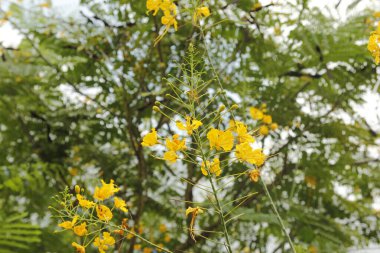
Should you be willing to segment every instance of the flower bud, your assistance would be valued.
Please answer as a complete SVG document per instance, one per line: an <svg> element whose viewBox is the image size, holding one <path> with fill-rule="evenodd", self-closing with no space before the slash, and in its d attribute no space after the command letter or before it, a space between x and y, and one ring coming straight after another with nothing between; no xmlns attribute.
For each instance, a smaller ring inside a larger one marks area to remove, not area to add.
<svg viewBox="0 0 380 253"><path fill-rule="evenodd" d="M218 111L221 112L223 112L225 109L226 108L225 105L222 105L220 106Z"/></svg>
<svg viewBox="0 0 380 253"><path fill-rule="evenodd" d="M77 185L75 185L75 190L76 194L80 194L80 190L81 190L79 186Z"/></svg>
<svg viewBox="0 0 380 253"><path fill-rule="evenodd" d="M233 110L235 110L239 108L240 107L236 104L233 104L230 109Z"/></svg>
<svg viewBox="0 0 380 253"><path fill-rule="evenodd" d="M158 106L161 104L159 101L155 101L155 105Z"/></svg>
<svg viewBox="0 0 380 253"><path fill-rule="evenodd" d="M160 112L161 111L159 107L157 106L153 106L153 110L157 112Z"/></svg>

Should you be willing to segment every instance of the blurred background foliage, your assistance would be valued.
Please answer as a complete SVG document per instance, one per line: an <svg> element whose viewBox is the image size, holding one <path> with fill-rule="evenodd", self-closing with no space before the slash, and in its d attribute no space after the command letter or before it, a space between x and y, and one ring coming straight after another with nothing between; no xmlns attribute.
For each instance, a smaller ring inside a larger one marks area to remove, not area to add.
<svg viewBox="0 0 380 253"><path fill-rule="evenodd" d="M153 158L140 145L142 135L154 127L162 132L172 132L170 121L151 110L155 101L170 105L164 95L170 90L163 78L170 76L180 77L181 73L176 66L181 63L190 42L194 42L199 51L204 51L199 30L191 24L191 14L183 11L190 5L185 1L175 1L181 13L178 32L170 32L154 47L154 40L162 29L159 16L146 16L145 1L83 0L73 16L62 15L46 1L2 1L0 16L2 25L9 25L23 36L17 47L0 46L0 252L71 252L72 237L65 233L55 234L57 221L50 218L51 197L68 186L76 184L92 189L99 178L113 179L123 190L118 194L129 201L131 219L143 235L177 252L216 252L219 246L199 236L196 245L186 233L185 201L202 200L194 188L178 177L197 182L201 179L200 169L187 164L171 167ZM353 12L360 1L351 1L346 11L353 14L343 18L334 16L326 9L311 7L309 1L279 1L262 5L254 10L254 0L235 1L205 1L213 14L205 20L206 40L213 62L230 101L240 105L239 112L254 127L256 123L249 117L248 108L265 103L280 129L264 138L258 138L266 153L273 155L263 168L263 176L291 235L300 252L347 252L348 246L360 247L380 240L379 211L373 208L374 198L379 195L379 126L367 123L368 117L377 117L358 112L357 106L365 102L364 95L369 92L378 93L377 69L365 47L369 34L377 26L373 6L359 13ZM221 194L226 202L256 191L237 211L238 218L228 224L236 252L288 252L288 246L260 184L254 184L246 178L239 178ZM221 230L217 217L199 216L200 227L205 230ZM117 246L120 252L140 252L132 246L138 242L133 237ZM205 80L213 80L208 59L199 59L205 62ZM234 164L223 173L241 171L241 164ZM204 236L217 240L217 234L204 232ZM165 223L167 231L158 228ZM209 109L218 108L216 102Z"/></svg>

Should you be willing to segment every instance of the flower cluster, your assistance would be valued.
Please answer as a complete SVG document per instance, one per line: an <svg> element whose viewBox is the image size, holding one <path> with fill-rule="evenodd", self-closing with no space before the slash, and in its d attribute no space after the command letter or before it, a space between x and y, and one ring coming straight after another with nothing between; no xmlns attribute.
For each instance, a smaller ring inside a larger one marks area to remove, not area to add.
<svg viewBox="0 0 380 253"><path fill-rule="evenodd" d="M156 16L160 10L163 12L163 16L161 18L161 22L165 27L164 32L156 38L155 43L156 45L169 30L173 26L176 32L178 29L178 23L176 18L178 14L178 9L175 3L171 0L147 0L146 3L147 14L153 11L153 16ZM208 7L204 6L200 6L195 8L193 18L195 24L200 17L206 17L210 16L210 11Z"/></svg>
<svg viewBox="0 0 380 253"><path fill-rule="evenodd" d="M239 106L235 104L231 106L212 104L223 91L208 93L206 88L208 83L203 82L195 70L191 68L193 59L186 59L191 64L188 68L193 76L187 76L186 79L192 82L183 82L179 85L169 82L168 84L173 90L173 94L166 94L167 99L172 99L174 103L179 103L178 108L184 108L188 111L183 113L167 106L160 102L156 102L153 110L160 113L169 119L173 127L168 127L171 132L169 136L163 136L154 128L142 138L141 146L150 147L158 153L154 157L164 160L170 164L173 164L180 160L185 164L190 164L198 170L197 177L208 180L215 199L218 199L217 192L218 183L226 177L236 177L232 175L228 175L231 165L241 163L247 166L233 166L242 170L235 175L247 175L251 181L258 182L260 175L260 168L267 158L262 149L257 147L255 135L259 130L244 123L235 113ZM260 109L252 107L250 111L253 118L262 122L264 126L273 130L277 129L277 124L272 122L272 117L266 113L266 108L264 104ZM204 212L204 207L187 207L186 216L191 215L191 221L189 225L189 231L192 239L195 240L194 227L196 216ZM172 117L168 111L176 113ZM211 105L216 109L205 108ZM217 212L222 213L219 206ZM193 50L190 45L189 51ZM183 72L189 71L185 68ZM167 132L168 128L162 131Z"/></svg>
<svg viewBox="0 0 380 253"><path fill-rule="evenodd" d="M278 128L278 124L272 121L272 116L268 114L266 114L267 112L267 108L266 104L261 104L260 108L252 107L250 109L250 113L252 118L261 122L261 125L259 129L259 133L264 136L268 135L270 131L274 131Z"/></svg>
<svg viewBox="0 0 380 253"><path fill-rule="evenodd" d="M100 253L104 253L111 246L115 245L115 239L109 231L102 231L107 228L116 227L110 223L113 217L113 212L116 208L124 213L128 213L127 205L125 201L113 195L121 190L115 185L113 180L107 183L101 179L102 187L96 187L93 196L93 200L89 200L83 195L84 189L81 189L77 184L75 187L75 197L66 190L62 194L62 198L57 200L63 207L63 210L58 210L51 207L63 221L57 225L65 230L71 230L76 235L80 237L84 237L84 245L73 241L72 246L80 253L85 253L87 247L93 240L93 245L98 249ZM121 227L116 226L119 230ZM92 239L87 240L90 236Z"/></svg>
<svg viewBox="0 0 380 253"><path fill-rule="evenodd" d="M367 49L369 50L377 65L380 63L380 22L379 22L377 30L372 32L369 38Z"/></svg>

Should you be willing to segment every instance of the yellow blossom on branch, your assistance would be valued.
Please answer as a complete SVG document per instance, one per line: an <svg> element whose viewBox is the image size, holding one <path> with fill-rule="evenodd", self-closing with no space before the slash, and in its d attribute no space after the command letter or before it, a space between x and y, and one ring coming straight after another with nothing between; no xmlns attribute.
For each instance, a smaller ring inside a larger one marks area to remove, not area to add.
<svg viewBox="0 0 380 253"><path fill-rule="evenodd" d="M158 12L160 8L160 6L162 3L162 1L160 0L147 0L146 5L147 11L148 9L147 14L152 11L153 11L153 16L155 16Z"/></svg>
<svg viewBox="0 0 380 253"><path fill-rule="evenodd" d="M97 215L100 220L107 221L107 222L111 220L113 216L113 215L111 211L107 206L103 205L97 205L96 208Z"/></svg>
<svg viewBox="0 0 380 253"><path fill-rule="evenodd" d="M87 232L86 225L87 227L86 222L84 222L79 225L74 227L73 230L75 234L79 236L83 236L86 235L88 231Z"/></svg>
<svg viewBox="0 0 380 253"><path fill-rule="evenodd" d="M230 123L230 129L238 134L238 141L239 143L243 143L246 142L251 143L255 142L255 140L253 136L248 133L248 131L247 126L243 123L239 121L235 121L231 120Z"/></svg>
<svg viewBox="0 0 380 253"><path fill-rule="evenodd" d="M166 140L166 146L169 151L176 151L185 150L186 148L186 141L185 139L181 140L179 140L179 136L180 135L177 134L173 135L172 140L171 141L168 137Z"/></svg>
<svg viewBox="0 0 380 253"><path fill-rule="evenodd" d="M274 131L275 130L278 128L278 124L277 123L273 123L270 125L270 129Z"/></svg>
<svg viewBox="0 0 380 253"><path fill-rule="evenodd" d="M370 52L375 61L376 65L380 63L380 32L378 28L378 30L371 33L368 43L367 48Z"/></svg>
<svg viewBox="0 0 380 253"><path fill-rule="evenodd" d="M65 221L59 224L58 225L58 226L63 228L66 229L72 229L77 221L78 221L79 216L76 215L76 217L75 215L72 221Z"/></svg>
<svg viewBox="0 0 380 253"><path fill-rule="evenodd" d="M250 176L251 181L256 182L258 182L260 175L260 171L258 169L254 169L250 171L249 174L249 178Z"/></svg>
<svg viewBox="0 0 380 253"><path fill-rule="evenodd" d="M123 200L117 197L115 197L114 200L115 207L123 211L124 212L128 212L128 209L126 207L126 202Z"/></svg>
<svg viewBox="0 0 380 253"><path fill-rule="evenodd" d="M168 151L164 153L163 159L170 163L175 163L178 158L178 156L175 151Z"/></svg>
<svg viewBox="0 0 380 253"><path fill-rule="evenodd" d="M94 207L96 204L92 201L86 200L85 197L80 194L78 194L76 195L78 202L79 200L79 205L83 207L88 209Z"/></svg>
<svg viewBox="0 0 380 253"><path fill-rule="evenodd" d="M153 146L159 143L158 140L158 136L156 131L155 128L152 128L150 133L149 133L143 137L142 147L143 146L147 146L145 147Z"/></svg>
<svg viewBox="0 0 380 253"><path fill-rule="evenodd" d="M241 143L243 144L238 144L236 147L236 156L240 161L244 161L254 165L259 166L263 165L267 157L263 154L262 149L253 149L250 145L249 143Z"/></svg>
<svg viewBox="0 0 380 253"><path fill-rule="evenodd" d="M77 253L85 253L85 247L75 242L73 242L72 245L75 249Z"/></svg>
<svg viewBox="0 0 380 253"><path fill-rule="evenodd" d="M261 135L265 136L269 134L269 130L268 126L264 125L262 125L261 127L260 125L259 131L260 135Z"/></svg>
<svg viewBox="0 0 380 253"><path fill-rule="evenodd" d="M192 135L193 131L197 129L201 126L202 126L202 122L195 119L193 119L189 116L186 117L186 122L184 125L182 122L178 121L176 122L176 126L181 130L186 130L188 134L188 135Z"/></svg>
<svg viewBox="0 0 380 253"><path fill-rule="evenodd" d="M196 12L195 10L193 18L195 24L200 16L201 18L202 16L206 18L206 17L210 16L210 11L208 7L204 6L196 8Z"/></svg>
<svg viewBox="0 0 380 253"><path fill-rule="evenodd" d="M112 236L111 237L109 232L103 232L103 239L100 237L95 238L93 245L98 248L98 249L100 253L105 253L106 249L107 251L110 245L111 246L115 244L115 240Z"/></svg>
<svg viewBox="0 0 380 253"><path fill-rule="evenodd" d="M263 123L267 124L271 124L272 122L272 117L269 115L264 115L262 120L263 122Z"/></svg>
<svg viewBox="0 0 380 253"><path fill-rule="evenodd" d="M186 216L189 216L187 215L192 214L192 216L189 229L190 235L193 240L196 241L195 238L194 229L195 219L198 214L202 214L203 212L203 210L199 207L194 207L196 208L190 207L188 207L186 211Z"/></svg>
<svg viewBox="0 0 380 253"><path fill-rule="evenodd" d="M95 189L94 198L99 200L103 200L107 199L111 197L117 192L120 190L120 189L115 186L114 182L115 181L111 179L109 184L107 184L102 180L101 179L102 185L102 187L96 187Z"/></svg>
<svg viewBox="0 0 380 253"><path fill-rule="evenodd" d="M209 141L210 145L210 149L216 148L214 149L219 150L229 151L232 149L234 142L234 138L232 133L229 129L225 131L212 128L207 134L207 138Z"/></svg>
<svg viewBox="0 0 380 253"><path fill-rule="evenodd" d="M250 110L250 114L252 118L256 120L260 120L262 119L264 115L263 111L255 107L251 107Z"/></svg>
<svg viewBox="0 0 380 253"><path fill-rule="evenodd" d="M220 175L222 171L220 167L220 162L219 158L213 158L215 159L211 162L207 161L205 167L205 163L203 161L201 165L201 170L202 174L206 176L208 175L208 170L207 172L206 165L209 170L211 174L215 174L215 176L220 176Z"/></svg>

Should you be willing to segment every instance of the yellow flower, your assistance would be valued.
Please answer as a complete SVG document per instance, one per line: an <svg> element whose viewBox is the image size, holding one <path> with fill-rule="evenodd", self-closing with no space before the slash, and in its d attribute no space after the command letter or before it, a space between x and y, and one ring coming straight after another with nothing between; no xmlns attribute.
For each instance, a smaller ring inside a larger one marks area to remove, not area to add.
<svg viewBox="0 0 380 253"><path fill-rule="evenodd" d="M81 190L79 185L75 185L74 189L75 189L76 194L80 194L80 192Z"/></svg>
<svg viewBox="0 0 380 253"><path fill-rule="evenodd" d="M79 236L83 236L87 234L88 230L87 232L86 226L86 222L84 222L79 225L74 227L73 230L75 234Z"/></svg>
<svg viewBox="0 0 380 253"><path fill-rule="evenodd" d="M124 212L128 212L128 209L126 207L126 202L123 200L117 197L115 197L114 200L115 207L123 211Z"/></svg>
<svg viewBox="0 0 380 253"><path fill-rule="evenodd" d="M109 232L103 232L103 239L102 239L99 237L95 238L95 239L93 244L96 248L97 246L100 253L104 253L109 247L110 246L115 244L115 240L112 236L111 237Z"/></svg>
<svg viewBox="0 0 380 253"><path fill-rule="evenodd" d="M254 10L252 11L257 11L261 9L262 9L262 4L259 2L258 2L254 4L252 9Z"/></svg>
<svg viewBox="0 0 380 253"><path fill-rule="evenodd" d="M77 253L85 253L85 247L81 245L77 244L79 243L73 242L72 245L75 249Z"/></svg>
<svg viewBox="0 0 380 253"><path fill-rule="evenodd" d="M277 123L273 123L270 125L270 129L274 131L275 130L278 128L278 124Z"/></svg>
<svg viewBox="0 0 380 253"><path fill-rule="evenodd" d="M80 194L77 194L76 196L79 202L79 205L83 207L88 209L94 207L96 204L93 202L85 199L85 197Z"/></svg>
<svg viewBox="0 0 380 253"><path fill-rule="evenodd" d="M160 6L162 2L161 0L147 0L146 5L147 11L148 9L147 13L148 13L152 11L153 11L153 16L155 16L159 10L160 8Z"/></svg>
<svg viewBox="0 0 380 253"><path fill-rule="evenodd" d="M271 124L272 122L272 117L269 115L264 115L262 121L266 124Z"/></svg>
<svg viewBox="0 0 380 253"><path fill-rule="evenodd" d="M220 175L222 171L220 167L220 160L218 158L214 158L213 162L206 161L206 164L210 172L211 173L217 175L215 176L219 176ZM202 162L201 167L201 171L203 175L207 176L208 174L206 167L204 162Z"/></svg>
<svg viewBox="0 0 380 253"><path fill-rule="evenodd" d="M255 140L253 136L248 133L247 126L243 123L239 121L235 121L231 120L230 123L230 129L238 134L238 142L240 143L247 142L251 143L255 142Z"/></svg>
<svg viewBox="0 0 380 253"><path fill-rule="evenodd" d="M159 230L161 233L165 233L167 230L167 228L165 224L160 224L159 229Z"/></svg>
<svg viewBox="0 0 380 253"><path fill-rule="evenodd" d="M313 189L315 189L316 185L317 185L317 181L316 177L312 176L305 176L305 181L308 187L309 187Z"/></svg>
<svg viewBox="0 0 380 253"><path fill-rule="evenodd" d="M169 12L165 12L164 16L162 16L161 21L162 24L166 26L166 30L169 30L171 26L174 26L175 31L179 30L178 29L178 24L176 20L174 15L173 15Z"/></svg>
<svg viewBox="0 0 380 253"><path fill-rule="evenodd" d="M375 18L380 18L380 12L374 12L373 15Z"/></svg>
<svg viewBox="0 0 380 253"><path fill-rule="evenodd" d="M367 49L371 52L372 56L375 60L375 63L378 64L380 63L380 33L379 31L376 31L372 32L369 38Z"/></svg>
<svg viewBox="0 0 380 253"><path fill-rule="evenodd" d="M243 144L238 144L236 147L236 156L239 160L249 162L247 163L253 164L257 166L260 166L264 164L266 157L262 152L262 149L252 149L252 148L249 143L241 143Z"/></svg>
<svg viewBox="0 0 380 253"><path fill-rule="evenodd" d="M216 148L214 149L219 150L223 149L225 151L229 151L232 149L234 142L234 138L232 133L229 129L225 131L212 128L207 134L207 138L209 141L210 145L210 149Z"/></svg>
<svg viewBox="0 0 380 253"><path fill-rule="evenodd" d="M154 251L150 248L146 248L146 246L143 250L143 253L151 253Z"/></svg>
<svg viewBox="0 0 380 253"><path fill-rule="evenodd" d="M107 222L111 220L113 216L113 215L111 211L107 206L103 205L97 205L96 208L97 215L100 220L107 221Z"/></svg>
<svg viewBox="0 0 380 253"><path fill-rule="evenodd" d="M111 197L117 192L120 190L119 188L115 187L114 180L111 179L109 184L107 184L102 180L101 179L102 185L102 187L100 188L96 187L95 189L94 198L99 200L103 200L107 199Z"/></svg>
<svg viewBox="0 0 380 253"><path fill-rule="evenodd" d="M260 171L258 169L254 169L250 171L249 174L249 178L250 176L251 181L256 182L258 182L260 175Z"/></svg>
<svg viewBox="0 0 380 253"><path fill-rule="evenodd" d="M160 5L161 10L163 11L166 16L166 13L173 13L171 14L176 15L177 13L177 6L170 0L163 0L161 4Z"/></svg>
<svg viewBox="0 0 380 253"><path fill-rule="evenodd" d="M142 248L141 245L142 244L135 244L134 246L134 250L140 250Z"/></svg>
<svg viewBox="0 0 380 253"><path fill-rule="evenodd" d="M179 121L176 122L177 127L181 130L186 130L189 136L190 135L194 132L193 131L197 129L201 126L202 126L202 122L195 119L193 119L189 116L187 116L186 119L186 125Z"/></svg>
<svg viewBox="0 0 380 253"><path fill-rule="evenodd" d="M169 162L170 163L175 163L178 158L178 154L177 156L176 152L172 151L168 151L164 153L163 159Z"/></svg>
<svg viewBox="0 0 380 253"><path fill-rule="evenodd" d="M196 10L193 17L194 22L197 22L197 19L202 16L205 17L211 16L210 15L210 11L208 7L204 6L202 7L200 7L196 8Z"/></svg>
<svg viewBox="0 0 380 253"><path fill-rule="evenodd" d="M65 221L59 224L58 225L58 226L63 228L66 229L72 229L77 221L79 217L80 216L75 215L72 221Z"/></svg>
<svg viewBox="0 0 380 253"><path fill-rule="evenodd" d="M192 216L189 229L190 235L193 240L196 241L195 238L194 229L195 219L198 214L202 214L203 212L203 210L199 207L194 207L196 208L190 207L188 207L186 211L186 216L189 216L187 215L192 214Z"/></svg>
<svg viewBox="0 0 380 253"><path fill-rule="evenodd" d="M262 119L264 115L262 111L259 109L255 107L251 107L250 110L251 117L256 120L260 120Z"/></svg>
<svg viewBox="0 0 380 253"><path fill-rule="evenodd" d="M158 136L156 131L155 128L152 128L150 133L149 133L143 137L143 142L141 142L142 146L149 147L149 146L153 146L159 143L158 140Z"/></svg>
<svg viewBox="0 0 380 253"><path fill-rule="evenodd" d="M178 134L174 134L172 139L171 141L168 137L166 140L166 146L169 151L176 151L185 150L186 148L186 141L185 139L181 140L177 139L179 138L179 136Z"/></svg>
<svg viewBox="0 0 380 253"><path fill-rule="evenodd" d="M268 126L264 125L262 125L261 127L260 125L259 131L260 135L261 135L265 136L269 134L269 130Z"/></svg>
<svg viewBox="0 0 380 253"><path fill-rule="evenodd" d="M166 234L168 235L165 235L164 240L164 242L168 243L169 241L170 243L171 239L170 235Z"/></svg>

